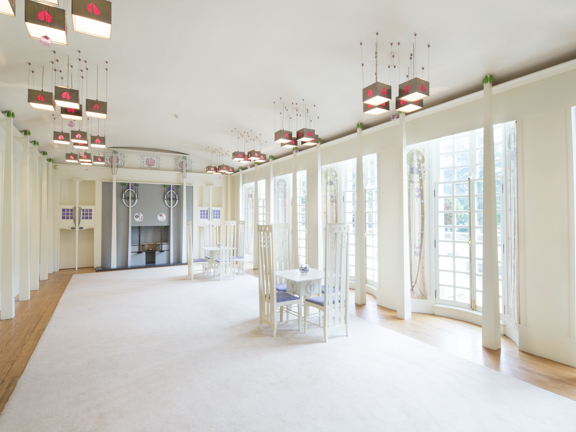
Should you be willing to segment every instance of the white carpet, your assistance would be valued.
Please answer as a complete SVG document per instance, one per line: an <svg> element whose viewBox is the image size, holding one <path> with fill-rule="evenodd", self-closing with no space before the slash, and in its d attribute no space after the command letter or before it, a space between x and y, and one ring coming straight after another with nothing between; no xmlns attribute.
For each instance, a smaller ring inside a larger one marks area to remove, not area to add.
<svg viewBox="0 0 576 432"><path fill-rule="evenodd" d="M322 331L316 327L306 335L297 332L296 323L281 327L274 339L268 326L258 330L257 278L242 276L233 281L185 280L186 267L176 267L74 275L12 396L0 417L0 432L49 431L463 431L567 431L576 429L576 403L352 316L349 339L340 331L332 330L328 344L322 342Z"/></svg>

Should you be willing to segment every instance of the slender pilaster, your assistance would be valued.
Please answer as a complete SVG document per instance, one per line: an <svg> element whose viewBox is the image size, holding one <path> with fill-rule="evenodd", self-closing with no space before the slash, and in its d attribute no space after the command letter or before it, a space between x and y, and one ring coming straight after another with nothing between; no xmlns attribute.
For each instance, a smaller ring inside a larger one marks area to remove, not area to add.
<svg viewBox="0 0 576 432"><path fill-rule="evenodd" d="M365 245L366 239L365 212L364 198L365 192L363 178L363 163L362 140L362 124L357 124L356 155L357 164L356 169L356 191L355 232L355 303L359 305L366 305L366 249Z"/></svg>
<svg viewBox="0 0 576 432"><path fill-rule="evenodd" d="M40 280L48 280L48 255L49 251L48 220L48 164L44 153L41 160L42 166L41 195L41 212L40 216L41 220L40 255Z"/></svg>
<svg viewBox="0 0 576 432"><path fill-rule="evenodd" d="M494 148L493 126L492 75L485 77L483 81L484 87L484 147L483 222L483 285L482 336L483 346L493 350L501 349L499 299L498 258L497 223Z"/></svg>
<svg viewBox="0 0 576 432"><path fill-rule="evenodd" d="M39 160L40 156L37 150L37 142L35 141L30 152L30 167L31 171L30 184L31 195L30 206L30 290L39 290L39 275L40 237L39 190L38 184L39 182Z"/></svg>
<svg viewBox="0 0 576 432"><path fill-rule="evenodd" d="M22 166L21 205L20 261L19 296L19 301L30 300L30 203L31 199L30 186L30 163L29 158L30 148L30 144L25 136L22 142L23 153Z"/></svg>
<svg viewBox="0 0 576 432"><path fill-rule="evenodd" d="M258 270L259 266L258 258L259 260L258 241L258 235L257 237L258 229L258 218L259 220L258 207L259 193L258 180L255 180L254 194L253 211L254 234L253 237L253 268Z"/></svg>
<svg viewBox="0 0 576 432"><path fill-rule="evenodd" d="M81 210L79 204L79 196L80 180L75 180L75 205L76 211L74 216L76 220L75 221L75 227L76 225L75 234L75 269L78 270L79 252L79 229L81 225Z"/></svg>
<svg viewBox="0 0 576 432"><path fill-rule="evenodd" d="M298 207L297 184L296 153L294 152L292 156L292 196L291 203L292 201L291 216L292 222L291 227L292 237L292 258L292 268L296 268L299 266L298 259L298 220L297 211Z"/></svg>
<svg viewBox="0 0 576 432"><path fill-rule="evenodd" d="M274 213L274 200L275 188L273 170L273 158L274 157L270 156L269 165L269 175L268 184L269 186L266 191L267 195L267 204L266 208L267 212L267 224L273 224L275 216Z"/></svg>
<svg viewBox="0 0 576 432"><path fill-rule="evenodd" d="M186 178L183 174L182 179L182 220L181 243L181 262L184 263L188 262L187 253L187 199L187 189Z"/></svg>
<svg viewBox="0 0 576 432"><path fill-rule="evenodd" d="M400 123L400 135L398 150L400 158L399 174L398 183L400 187L399 194L399 221L401 225L401 233L399 241L399 271L401 271L401 277L399 287L397 303L397 316L401 319L411 319L410 278L409 237L408 206L408 192L406 154L406 131L405 114L401 112L399 121Z"/></svg>
<svg viewBox="0 0 576 432"><path fill-rule="evenodd" d="M316 240L318 247L318 270L323 271L325 267L324 258L325 254L324 253L325 245L323 233L323 225L322 192L322 170L321 147L321 143L316 144L317 156L317 166L316 170L317 182L316 198L317 214L316 227L317 225L316 236ZM308 250L310 250L310 241L314 241L314 239L308 239ZM307 218L307 228L311 226ZM310 256L308 256L308 260L310 261ZM308 185L308 178L307 183Z"/></svg>
<svg viewBox="0 0 576 432"><path fill-rule="evenodd" d="M58 222L61 216L58 212L60 200L60 188L61 180L55 171L53 182L53 197L51 201L53 205L51 230L52 234L52 243L53 265L53 271L55 272L59 271L59 265L60 235L60 231L58 226ZM54 165L50 168L53 170L55 166Z"/></svg>
<svg viewBox="0 0 576 432"><path fill-rule="evenodd" d="M47 191L48 219L47 217L48 229L48 243L47 266L47 270L49 274L54 273L54 258L53 249L54 251L53 243L54 239L53 226L53 208L54 194L53 171L53 164L50 158L47 163L47 177L48 182Z"/></svg>
<svg viewBox="0 0 576 432"><path fill-rule="evenodd" d="M94 267L97 268L102 266L102 211L101 213L102 205L102 180L95 180L95 208L101 211L95 211L93 216L94 218Z"/></svg>
<svg viewBox="0 0 576 432"><path fill-rule="evenodd" d="M1 247L2 249L2 258L0 264L0 282L0 319L4 320L14 318L15 314L15 307L13 287L15 277L14 270L14 180L14 156L13 119L9 117L4 121L5 133L5 145L3 175L3 185L4 189L3 198L2 241Z"/></svg>
<svg viewBox="0 0 576 432"><path fill-rule="evenodd" d="M113 269L117 268L117 200L116 187L117 185L116 176L114 173L113 177L112 188L112 208L111 241L111 268ZM112 156L115 157L115 155Z"/></svg>

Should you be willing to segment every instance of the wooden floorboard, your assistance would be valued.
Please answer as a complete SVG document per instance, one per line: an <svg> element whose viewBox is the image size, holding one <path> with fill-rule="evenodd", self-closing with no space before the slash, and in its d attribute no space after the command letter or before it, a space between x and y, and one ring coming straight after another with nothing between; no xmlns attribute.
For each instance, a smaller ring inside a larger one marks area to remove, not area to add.
<svg viewBox="0 0 576 432"><path fill-rule="evenodd" d="M411 320L398 319L395 311L378 306L374 297L367 295L367 305L351 307L351 314L461 357L576 401L576 369L553 361L519 351L515 343L506 337L502 337L502 349L498 351L489 350L482 347L481 327L461 321L425 314L413 314ZM0 413L5 406L51 318L57 305L73 274L93 272L93 268L76 270L62 270L49 276L49 280L40 282L40 291L32 291L30 301L16 302L16 317L11 320L0 321ZM248 262L246 273L258 276L258 272L251 269ZM354 290L350 292L353 301Z"/></svg>

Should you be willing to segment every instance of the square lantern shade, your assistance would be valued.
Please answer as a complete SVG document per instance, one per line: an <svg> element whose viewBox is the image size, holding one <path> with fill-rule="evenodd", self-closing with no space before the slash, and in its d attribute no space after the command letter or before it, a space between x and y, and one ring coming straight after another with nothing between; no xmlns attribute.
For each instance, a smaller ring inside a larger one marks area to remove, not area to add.
<svg viewBox="0 0 576 432"><path fill-rule="evenodd" d="M82 111L82 107L81 105L78 109L72 108L68 108L62 107L61 110L61 117L64 119L74 120L81 121L83 120Z"/></svg>
<svg viewBox="0 0 576 432"><path fill-rule="evenodd" d="M35 109L45 110L50 111L54 111L53 95L51 92L41 91L30 89L28 91L28 103Z"/></svg>
<svg viewBox="0 0 576 432"><path fill-rule="evenodd" d="M79 130L72 130L71 133L71 139L72 143L77 144L75 143L83 144L87 146L88 145L88 141L87 132L86 132Z"/></svg>
<svg viewBox="0 0 576 432"><path fill-rule="evenodd" d="M213 165L210 165L206 167L206 173L211 174L216 174L218 169L217 167Z"/></svg>
<svg viewBox="0 0 576 432"><path fill-rule="evenodd" d="M315 131L312 129L304 128L297 131L297 141L305 143L314 139Z"/></svg>
<svg viewBox="0 0 576 432"><path fill-rule="evenodd" d="M246 156L244 152L237 151L232 153L232 160L240 162L244 160Z"/></svg>
<svg viewBox="0 0 576 432"><path fill-rule="evenodd" d="M55 131L53 134L53 142L56 144L70 145L70 134L68 133Z"/></svg>
<svg viewBox="0 0 576 432"><path fill-rule="evenodd" d="M266 154L264 154L260 153L260 155L259 159L254 161L257 164L262 164L267 162L268 160Z"/></svg>
<svg viewBox="0 0 576 432"><path fill-rule="evenodd" d="M107 102L102 102L102 101L86 99L85 110L86 116L101 119L107 119Z"/></svg>
<svg viewBox="0 0 576 432"><path fill-rule="evenodd" d="M407 113L411 113L419 110L423 108L423 100L416 101L410 102L396 98L396 107L397 111Z"/></svg>
<svg viewBox="0 0 576 432"><path fill-rule="evenodd" d="M429 96L429 82L419 78L413 78L413 79L399 85L399 98L408 102L412 102L421 100Z"/></svg>
<svg viewBox="0 0 576 432"><path fill-rule="evenodd" d="M261 153L259 151L255 150L252 150L248 152L247 156L250 161L256 161L260 159L260 157Z"/></svg>
<svg viewBox="0 0 576 432"><path fill-rule="evenodd" d="M5 14L11 16L15 16L15 11L16 7L15 0L0 0L0 12L1 14Z"/></svg>
<svg viewBox="0 0 576 432"><path fill-rule="evenodd" d="M43 4L30 0L26 0L25 5L25 21L30 37L35 39L39 39L44 36L49 37L54 44L67 45L66 20L66 15L65 10Z"/></svg>
<svg viewBox="0 0 576 432"><path fill-rule="evenodd" d="M294 137L293 136L290 140L285 142L281 143L281 147L291 148L296 147L297 147L298 143Z"/></svg>
<svg viewBox="0 0 576 432"><path fill-rule="evenodd" d="M66 156L66 162L73 163L78 163L78 155L73 153L67 153Z"/></svg>
<svg viewBox="0 0 576 432"><path fill-rule="evenodd" d="M246 153L244 159L241 161L239 162L246 164L246 163L250 163L252 162L248 155L248 153Z"/></svg>
<svg viewBox="0 0 576 432"><path fill-rule="evenodd" d="M379 115L389 111L389 107L390 103L389 101L379 105L372 105L364 104L363 112L367 114L374 115Z"/></svg>
<svg viewBox="0 0 576 432"><path fill-rule="evenodd" d="M392 99L392 90L391 86L379 82L375 82L375 83L363 89L363 103L370 105L380 105Z"/></svg>
<svg viewBox="0 0 576 432"><path fill-rule="evenodd" d="M105 160L103 155L95 155L93 158L93 163L96 165L103 165L105 164Z"/></svg>
<svg viewBox="0 0 576 432"><path fill-rule="evenodd" d="M92 157L90 153L88 153L84 152L86 153L82 153L79 155L79 159L80 163L85 164L91 164L92 162Z"/></svg>
<svg viewBox="0 0 576 432"><path fill-rule="evenodd" d="M57 106L76 109L80 109L79 91L75 89L71 89L66 87L60 86L55 86L54 95L54 101Z"/></svg>
<svg viewBox="0 0 576 432"><path fill-rule="evenodd" d="M278 143L283 144L290 142L292 138L292 132L290 131L284 130L280 130L276 132L275 131L274 140L274 141Z"/></svg>
<svg viewBox="0 0 576 432"><path fill-rule="evenodd" d="M90 143L91 147L96 148L104 148L106 147L105 140L105 136L96 136L92 135L90 141Z"/></svg>
<svg viewBox="0 0 576 432"><path fill-rule="evenodd" d="M224 174L227 170L227 169L226 165L219 165L217 169L217 174Z"/></svg>
<svg viewBox="0 0 576 432"><path fill-rule="evenodd" d="M106 39L110 39L111 35L111 21L112 9L111 2L106 0L72 0L72 18L74 31Z"/></svg>

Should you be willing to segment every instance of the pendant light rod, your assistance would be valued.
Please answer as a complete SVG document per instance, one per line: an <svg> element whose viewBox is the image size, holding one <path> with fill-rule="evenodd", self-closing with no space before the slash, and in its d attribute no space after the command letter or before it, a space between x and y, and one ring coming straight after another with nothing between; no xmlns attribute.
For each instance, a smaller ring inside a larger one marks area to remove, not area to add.
<svg viewBox="0 0 576 432"><path fill-rule="evenodd" d="M362 42L360 42L361 59L361 63L362 79L362 88L364 88L365 87L364 82L364 66L363 57Z"/></svg>
<svg viewBox="0 0 576 432"><path fill-rule="evenodd" d="M376 34L375 53L375 82L378 82L378 37L379 33L377 31Z"/></svg>

